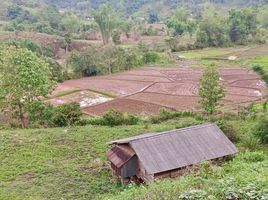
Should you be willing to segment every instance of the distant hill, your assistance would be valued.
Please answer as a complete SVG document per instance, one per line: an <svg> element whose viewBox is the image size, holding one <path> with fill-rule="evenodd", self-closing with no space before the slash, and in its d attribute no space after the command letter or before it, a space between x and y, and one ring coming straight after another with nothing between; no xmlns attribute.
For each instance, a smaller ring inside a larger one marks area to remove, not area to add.
<svg viewBox="0 0 268 200"><path fill-rule="evenodd" d="M159 13L163 15L178 6L183 6L188 8L195 12L199 10L202 4L208 1L206 0L0 0L0 18L5 15L6 10L8 6L16 4L30 9L31 10L46 4L53 6L55 6L60 9L72 11L79 15L86 15L93 11L91 10L97 9L102 4L106 3L110 3L114 7L123 11L128 15L144 16L148 14L148 10L152 10ZM210 2L214 4L221 9L226 10L233 8L245 7L264 4L268 2L268 0L210 0Z"/></svg>
<svg viewBox="0 0 268 200"><path fill-rule="evenodd" d="M132 15L137 12L141 11L144 7L148 7L148 9L154 9L154 7L161 4L163 9L171 9L177 6L184 6L189 8L195 10L201 5L208 0L39 0L48 4L57 6L61 8L69 8L79 10L92 9L90 8L96 9L102 4L106 3L110 3L112 5L117 8L124 8L128 15ZM261 4L268 3L268 0L210 0L210 2L218 5L223 8L242 7L252 6Z"/></svg>

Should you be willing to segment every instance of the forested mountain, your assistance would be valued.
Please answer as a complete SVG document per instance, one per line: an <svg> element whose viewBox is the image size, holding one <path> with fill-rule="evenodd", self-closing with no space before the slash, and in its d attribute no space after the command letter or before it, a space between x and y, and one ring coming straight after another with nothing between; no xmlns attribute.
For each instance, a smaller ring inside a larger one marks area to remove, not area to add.
<svg viewBox="0 0 268 200"><path fill-rule="evenodd" d="M160 6L163 10L169 10L181 5L182 6L190 8L194 11L198 10L198 7L202 4L209 1L205 0L1 0L0 5L0 13L9 5L15 4L24 6L32 8L46 4L55 6L61 9L65 9L74 11L77 13L84 11L92 11L92 9L96 9L102 4L106 3L110 3L113 7L117 8L121 8L125 10L126 14L131 15L145 8L149 8L154 9ZM268 0L211 0L208 2L214 3L221 8L226 9L236 7L244 7L256 5L260 5L268 2Z"/></svg>
<svg viewBox="0 0 268 200"><path fill-rule="evenodd" d="M154 4L161 3L166 6L170 8L175 7L181 5L186 6L191 8L196 7L198 4L202 4L208 1L206 0L40 0L42 1L49 4L54 5L56 5L63 8L70 7L68 8L84 9L87 7L91 7L95 9L99 7L99 5L100 5L104 3L109 3L116 7L120 6L124 6L127 10L128 14L132 14L140 9L147 4ZM267 0L210 0L211 3L219 4L223 6L229 7L231 6L242 7L254 5L257 5L268 2Z"/></svg>

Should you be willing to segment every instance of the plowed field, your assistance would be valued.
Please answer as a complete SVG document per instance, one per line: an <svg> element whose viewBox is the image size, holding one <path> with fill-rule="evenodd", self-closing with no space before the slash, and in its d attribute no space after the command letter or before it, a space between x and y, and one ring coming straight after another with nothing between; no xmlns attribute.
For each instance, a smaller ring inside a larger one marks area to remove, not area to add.
<svg viewBox="0 0 268 200"><path fill-rule="evenodd" d="M100 115L111 109L115 109L123 112L127 112L132 114L151 113L157 113L161 107L169 108L175 110L186 111L196 111L199 109L198 104L198 82L202 74L202 68L178 67L169 68L151 67L146 67L117 74L72 80L59 84L53 95L67 92L74 90L82 91L87 90L93 90L99 93L106 93L118 97L113 100L107 102L95 101L100 104L88 104L93 106L83 108L84 113L91 115ZM227 94L222 103L227 106L232 106L244 105L252 102L259 101L265 98L267 88L265 84L256 73L248 69L235 67L233 68L224 67L219 69L220 79L226 87ZM68 99L83 101L80 93L74 93L58 98L59 101L68 102ZM91 102L90 97L95 98L97 97L91 94L86 96L87 102ZM76 98L76 94L80 96Z"/></svg>

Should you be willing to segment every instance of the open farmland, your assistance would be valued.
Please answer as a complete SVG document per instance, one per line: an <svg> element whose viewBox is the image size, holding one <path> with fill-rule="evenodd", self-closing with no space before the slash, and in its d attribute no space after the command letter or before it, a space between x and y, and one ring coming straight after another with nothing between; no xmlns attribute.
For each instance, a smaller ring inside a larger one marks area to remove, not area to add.
<svg viewBox="0 0 268 200"><path fill-rule="evenodd" d="M60 101L65 102L76 101L85 106L83 96L77 97L83 91L91 90L91 96L86 97L88 102L97 102L84 107L84 113L90 115L100 115L111 109L115 109L133 114L149 113L151 114L156 113L163 107L168 109L182 111L199 111L198 102L198 82L202 74L202 68L180 67L172 67L168 68L158 67L146 67L138 69L106 76L91 77L67 81L63 83L59 84L53 95L62 97L49 100L57 106ZM266 88L265 84L256 73L246 68L232 67L234 68L222 67L219 70L221 82L225 85L227 93L225 98L221 104L226 106L230 106L234 108L240 105L245 105L254 102L262 101L265 97L266 93ZM103 94L103 99L105 96L114 96L114 99L109 98L103 103L98 101L99 95L93 94L94 92ZM73 90L77 92L72 93Z"/></svg>

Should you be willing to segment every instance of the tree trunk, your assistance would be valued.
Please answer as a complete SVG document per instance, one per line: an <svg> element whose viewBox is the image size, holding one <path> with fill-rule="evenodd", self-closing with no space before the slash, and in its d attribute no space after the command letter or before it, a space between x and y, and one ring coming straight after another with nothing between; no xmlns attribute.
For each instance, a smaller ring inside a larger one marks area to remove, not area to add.
<svg viewBox="0 0 268 200"><path fill-rule="evenodd" d="M19 116L21 123L23 129L26 128L25 120L24 119L23 110L21 102L18 103L19 111Z"/></svg>
<svg viewBox="0 0 268 200"><path fill-rule="evenodd" d="M68 51L68 47L69 45L67 43L65 50L65 55L67 55Z"/></svg>

